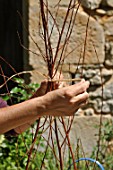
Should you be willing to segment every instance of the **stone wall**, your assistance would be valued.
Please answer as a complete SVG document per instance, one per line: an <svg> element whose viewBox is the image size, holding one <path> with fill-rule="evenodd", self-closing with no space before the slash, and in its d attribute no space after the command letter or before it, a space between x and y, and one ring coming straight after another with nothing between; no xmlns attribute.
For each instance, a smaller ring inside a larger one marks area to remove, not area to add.
<svg viewBox="0 0 113 170"><path fill-rule="evenodd" d="M99 119L99 115L102 111L104 115L113 115L113 0L81 0L81 6L78 11L75 24L69 46L68 46L67 50L68 56L65 61L63 67L63 73L66 78L75 78L80 77L82 70L83 72L83 76L85 79L90 81L89 96L90 94L89 102L86 108L77 112L76 115L82 114L86 116L96 116L97 114L97 119ZM29 63L36 72L33 72L31 79L31 81L40 82L44 77L40 74L47 74L46 67L42 58L40 55L39 50L29 36L29 48L37 54L30 53L29 58ZM43 48L43 42L39 35L39 10L38 1L34 0L29 0L29 31L35 41ZM57 23L58 21L59 28L61 28L63 20L63 16L65 15L69 1L70 0L61 0L58 16ZM84 45L86 34L86 29L89 16L90 14L90 19L88 25L87 38L87 42L85 48L85 55L84 64L82 64L82 58L79 62L80 57L84 52ZM54 0L49 0L48 3L54 14L54 6L60 0L52 1ZM54 47L57 40L57 32L58 31L54 30L54 35L52 40ZM85 120L88 121L85 118L83 123L85 128ZM88 132L86 136L87 139Z"/></svg>
<svg viewBox="0 0 113 170"><path fill-rule="evenodd" d="M69 54L69 52L76 48L65 60L63 68L63 73L66 78L75 78L80 76L81 71L84 67L83 76L85 79L90 81L90 88L89 90L90 94L90 98L88 107L93 109L95 113L100 113L101 109L102 101L102 94L103 92L103 113L108 114L113 114L113 81L112 77L113 71L113 4L112 0L83 0L81 3L81 7L78 12L70 43L67 50ZM43 48L43 43L38 33L39 29L39 9L38 2L34 0L29 0L29 29L30 33L36 42ZM47 71L43 60L36 46L30 38L29 45L30 49L37 53L37 55L30 53L29 59L29 63L32 67L32 68L37 70L42 73L47 74ZM66 12L69 0L61 0L60 7L57 21L59 25L59 29L62 26L63 18ZM87 43L85 48L85 55L84 66L82 64L82 59L79 63L80 56L82 50L82 55L83 53L84 43L86 35L86 27L88 19L89 14L91 14L88 28ZM32 81L36 81L40 82L44 77L37 73L33 73ZM52 9L57 3L57 1L49 0L49 5ZM57 43L57 32L54 31L53 44ZM92 112L90 108L89 110L85 111L85 114L93 114L93 110ZM75 74L78 62L79 62L78 72ZM102 82L104 88L102 92ZM68 68L70 64L70 69Z"/></svg>

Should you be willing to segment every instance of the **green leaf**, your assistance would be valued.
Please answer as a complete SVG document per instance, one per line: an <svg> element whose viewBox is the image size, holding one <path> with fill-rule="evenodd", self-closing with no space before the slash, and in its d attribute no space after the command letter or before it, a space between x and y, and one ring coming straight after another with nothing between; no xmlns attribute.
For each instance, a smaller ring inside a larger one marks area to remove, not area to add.
<svg viewBox="0 0 113 170"><path fill-rule="evenodd" d="M21 92L21 88L15 87L10 91L11 94L16 93L17 93Z"/></svg>
<svg viewBox="0 0 113 170"><path fill-rule="evenodd" d="M20 78L15 78L17 77L13 78L16 83L20 84L24 84L25 83L24 79Z"/></svg>
<svg viewBox="0 0 113 170"><path fill-rule="evenodd" d="M9 95L4 95L6 96L2 96L2 99L6 101L7 101L11 98L10 97Z"/></svg>

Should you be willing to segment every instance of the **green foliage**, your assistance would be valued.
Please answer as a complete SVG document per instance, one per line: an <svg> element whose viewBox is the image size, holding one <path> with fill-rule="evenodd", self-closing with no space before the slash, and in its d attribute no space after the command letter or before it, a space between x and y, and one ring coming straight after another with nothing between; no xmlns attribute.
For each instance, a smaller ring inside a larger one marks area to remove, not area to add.
<svg viewBox="0 0 113 170"><path fill-rule="evenodd" d="M109 120L104 123L103 124L102 128L102 132L100 140L100 146L99 150L98 161L99 161L104 165L102 166L106 169L112 170L113 168L113 120ZM92 152L92 157L94 157L94 159L97 151L97 145L94 149L93 154Z"/></svg>
<svg viewBox="0 0 113 170"><path fill-rule="evenodd" d="M34 130L31 128L25 132L17 137L11 137L5 138L4 134L0 136L0 170L24 170L27 162L28 156L28 150L29 150L32 143L33 135L34 135L32 130ZM45 142L43 138L40 136L41 132L42 131L40 131L34 148L32 154L30 162L30 169L32 170L36 170L40 169L41 165L44 169L48 170L52 170L51 169L57 170L58 168L57 169L55 158L53 158L53 151L52 151L49 146L47 150L45 153L46 147ZM39 86L39 84L31 83L27 85L25 85L25 83L23 79L18 78L14 78L14 80L17 84L17 86L13 88L10 92L10 96L8 95L3 96L3 99L7 101L11 98L14 104L17 103L27 100L28 100L37 89ZM45 160L43 164L42 165L42 161L45 156Z"/></svg>
<svg viewBox="0 0 113 170"><path fill-rule="evenodd" d="M28 100L37 89L39 86L39 84L35 83L25 84L25 81L23 79L19 78L14 78L13 81L17 83L17 86L13 88L10 92L10 95L7 95L3 96L3 99L7 101L11 98L12 99L14 104L17 103L27 100Z"/></svg>
<svg viewBox="0 0 113 170"><path fill-rule="evenodd" d="M81 161L77 163L76 162L77 168L77 170L94 170L92 169L96 170L100 170L100 167L97 167L99 166L94 163L89 161L82 160L84 161ZM73 170L74 169L72 165L69 170Z"/></svg>
<svg viewBox="0 0 113 170"><path fill-rule="evenodd" d="M7 139L3 137L2 141L0 145L0 169L5 170L24 170L26 165L28 156L27 152L29 149L32 143L33 133L32 135L31 130L29 130L20 135L17 137L13 137L8 140ZM51 169L57 170L55 159L54 159L52 150L48 147L46 154L45 156L45 154L46 146L43 138L39 136L40 137L38 137L33 150L29 167L31 167L28 169L35 170L39 170L41 166L45 169L48 170L53 170ZM43 164L42 163L43 157L45 157L45 160Z"/></svg>
<svg viewBox="0 0 113 170"><path fill-rule="evenodd" d="M11 170L21 170L23 169L25 165L23 164L26 162L27 156L25 153L26 153L26 148L24 142L22 140L22 136L18 136L20 137L16 137L10 138L8 141L5 137L4 139L0 145L0 169L6 170L4 169ZM30 136L28 139L27 135L28 137L28 132L27 132L23 134L24 138L26 138L26 143L29 143L30 141Z"/></svg>
<svg viewBox="0 0 113 170"><path fill-rule="evenodd" d="M0 170L24 170L27 162L28 156L28 151L32 143L32 140L34 135L32 130L31 128L25 132L17 137L11 137L7 140L2 134L0 137ZM40 131L31 156L31 159L29 167L30 170L39 170L41 166L46 170L58 170L59 163L57 163L53 155L54 154L50 147L46 148L46 143L42 137L40 136L41 132L42 131ZM101 146L99 152L99 156L98 160L102 163L105 169L113 170L113 153L112 155L113 150L113 122L111 121L107 121L107 122L103 124L101 139ZM10 92L10 95L13 100L14 103L18 103L29 99L34 92L36 91L39 86L39 84L29 83L31 84L25 85L24 79L16 78L13 80L17 82L17 86L13 88ZM77 163L78 169L83 170L89 169L88 170L92 169L92 164L88 163L88 169L86 163L86 162L81 161L80 163ZM65 166L64 170L67 170L70 164L72 164L72 160L68 154L69 157L66 160L64 164L65 164ZM93 152L91 156L91 157L95 159L95 156L97 151L97 147L95 147ZM3 99L8 101L10 99L9 95L4 95ZM70 170L74 168L72 165ZM43 164L43 158L45 158ZM57 147L55 143L55 145L56 149ZM96 170L98 169L97 167Z"/></svg>
<svg viewBox="0 0 113 170"><path fill-rule="evenodd" d="M8 141L2 134L0 137L0 169L5 170L17 170L18 167L18 170L22 170L25 169L25 165L27 158L27 154L24 154L27 152L26 145L30 146L30 145L32 142L32 134L29 129L28 131L17 137L10 137ZM23 79L19 78L14 78L14 80L17 84L17 86L13 88L10 92L10 95L7 95L3 96L3 99L7 101L11 98L14 104L17 103L27 100L28 100L37 89L39 86L39 84L33 83L31 83L27 85L25 85L25 81ZM24 138L24 142L23 140Z"/></svg>

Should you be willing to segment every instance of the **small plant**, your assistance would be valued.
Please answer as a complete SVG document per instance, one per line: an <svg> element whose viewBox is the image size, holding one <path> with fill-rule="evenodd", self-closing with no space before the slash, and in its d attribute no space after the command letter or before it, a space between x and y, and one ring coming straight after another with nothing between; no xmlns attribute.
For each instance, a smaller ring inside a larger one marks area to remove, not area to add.
<svg viewBox="0 0 113 170"><path fill-rule="evenodd" d="M12 104L15 104L29 99L37 89L40 85L38 83L34 83L26 84L25 83L24 79L18 78L14 77L16 78L13 78L13 80L16 84L17 82L17 86L15 86L15 87L11 89L10 94L11 95L5 94L7 95L2 96L3 99L7 101L11 98L13 102Z"/></svg>
<svg viewBox="0 0 113 170"><path fill-rule="evenodd" d="M4 135L1 135L0 140L0 169L15 170L21 170L25 169L25 165L27 158L27 154L25 154L27 151L27 147L26 149L25 145L30 146L31 142L32 142L32 138L33 136L30 129L29 130L25 132L17 137L9 137L6 139ZM13 81L17 83L17 86L11 89L10 94L10 96L7 94L1 97L5 100L8 101L10 100L10 98L13 103L11 104L15 104L29 99L32 95L37 89L39 86L39 84L33 83L31 83L27 85L25 85L25 81L23 79L19 78L14 78ZM34 165L36 164L32 164L32 167L36 166ZM23 140L24 138L24 142Z"/></svg>
<svg viewBox="0 0 113 170"><path fill-rule="evenodd" d="M98 157L98 161L100 161L103 165L105 169L107 169L112 170L113 168L113 153L112 155L113 151L113 120L109 120L105 122L104 121L102 128L102 132L100 140L100 145L101 143ZM94 149L94 150L91 157L94 157L95 159L95 154L97 150L97 145Z"/></svg>

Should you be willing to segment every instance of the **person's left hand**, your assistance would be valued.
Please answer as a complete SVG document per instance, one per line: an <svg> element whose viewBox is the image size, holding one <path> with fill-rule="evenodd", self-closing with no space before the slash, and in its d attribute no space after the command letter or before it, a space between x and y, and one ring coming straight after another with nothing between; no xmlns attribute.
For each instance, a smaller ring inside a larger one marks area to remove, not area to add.
<svg viewBox="0 0 113 170"><path fill-rule="evenodd" d="M33 95L31 98L38 97L45 95L46 91L47 93L48 83L52 81L43 80L45 81L42 81L40 86L37 90ZM57 89L67 86L65 82L61 81L62 79L63 81L63 75L58 72L57 73L54 77L53 81L54 85L54 89Z"/></svg>

